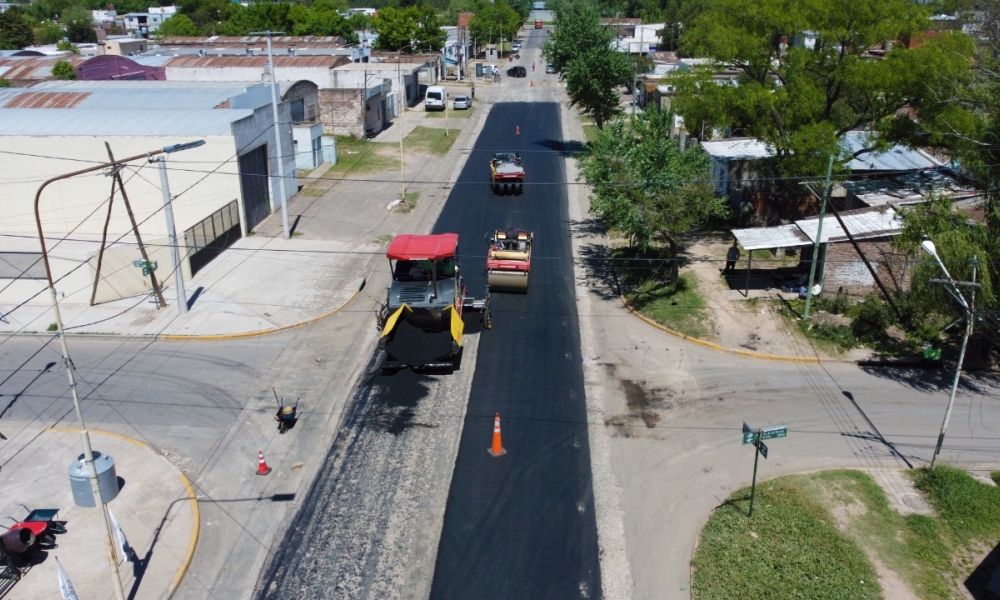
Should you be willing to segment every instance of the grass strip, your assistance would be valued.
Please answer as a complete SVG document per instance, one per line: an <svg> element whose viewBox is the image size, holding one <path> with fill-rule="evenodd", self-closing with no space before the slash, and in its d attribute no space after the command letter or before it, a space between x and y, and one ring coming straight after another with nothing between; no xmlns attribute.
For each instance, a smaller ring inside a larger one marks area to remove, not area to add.
<svg viewBox="0 0 1000 600"><path fill-rule="evenodd" d="M626 293L626 298L633 307L659 323L693 337L705 338L711 335L710 321L705 301L699 293L695 279L684 274L677 282L665 282L660 279L648 279Z"/></svg>
<svg viewBox="0 0 1000 600"><path fill-rule="evenodd" d="M446 136L447 130L443 128L433 128L418 126L404 139L404 146L411 151L422 151L437 155L442 155L446 154L454 142L458 134L458 130L453 130Z"/></svg>

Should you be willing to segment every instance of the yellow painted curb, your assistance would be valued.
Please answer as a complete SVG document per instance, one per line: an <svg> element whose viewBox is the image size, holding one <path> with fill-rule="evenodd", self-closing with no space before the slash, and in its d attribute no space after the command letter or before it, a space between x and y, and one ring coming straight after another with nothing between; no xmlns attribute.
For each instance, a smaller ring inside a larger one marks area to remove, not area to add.
<svg viewBox="0 0 1000 600"><path fill-rule="evenodd" d="M203 335L193 334L167 334L157 335L158 339L170 341L221 341L264 336L294 329L320 321L338 313L355 300L366 283L366 278L349 299L336 308L322 314L296 323L268 329L228 334L207 334Z"/></svg>
<svg viewBox="0 0 1000 600"><path fill-rule="evenodd" d="M784 362L817 364L822 361L817 357L804 357L780 355L728 348L712 342L691 336L667 327L642 314L627 301L624 296L619 295L620 300L630 313L652 326L660 330L687 341L721 352L743 356L750 358Z"/></svg>
<svg viewBox="0 0 1000 600"><path fill-rule="evenodd" d="M172 595L183 579L192 561L200 535L200 507L191 482L181 470L177 469L180 480L187 493L186 499L189 501L193 517L192 529L187 549L181 565L175 574L167 591L167 598ZM87 428L88 432L115 438L138 447L146 448L159 455L149 444L131 437L115 432ZM47 431L74 433L80 433L79 428L62 426L48 428Z"/></svg>

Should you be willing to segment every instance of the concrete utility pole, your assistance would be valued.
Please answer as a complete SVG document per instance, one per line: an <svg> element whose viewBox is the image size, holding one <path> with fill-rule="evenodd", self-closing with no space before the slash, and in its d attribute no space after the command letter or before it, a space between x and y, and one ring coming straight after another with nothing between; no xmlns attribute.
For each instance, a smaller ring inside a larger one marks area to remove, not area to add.
<svg viewBox="0 0 1000 600"><path fill-rule="evenodd" d="M948 403L934 451L929 466L932 470L941 451L955 401L968 342L973 332L975 297L975 290L980 284L976 283L978 261L977 257L973 257L973 263L972 282L954 281L937 252L934 243L928 239L921 242L921 248L935 259L945 276L946 280L931 280L932 282L946 284L950 293L959 303L964 310L965 329L951 389ZM966 286L971 288L971 301L967 301L961 291L959 286Z"/></svg>
<svg viewBox="0 0 1000 600"><path fill-rule="evenodd" d="M35 220L56 326L56 334L59 339L63 362L66 372L75 413L82 437L84 461L87 467L92 493L100 513L104 527L106 554L111 570L111 577L116 599L121 600L125 599L114 549L114 534L105 506L105 502L99 482L89 435L83 416L74 375L74 367L70 354L63 324L43 230L40 207L41 196L46 187L56 181L67 179L75 176L118 166L141 159L147 159L160 154L189 148L205 143L201 141L193 144L184 144L167 147L109 162L53 177L43 182L36 192L34 203Z"/></svg>
<svg viewBox="0 0 1000 600"><path fill-rule="evenodd" d="M183 271L181 264L178 241L172 207L172 199L170 192L165 160L165 155L148 159L158 164L162 198L171 253L174 275L178 315L182 315L188 312L186 291L184 286ZM203 145L203 141L193 143L187 147L195 147L194 144Z"/></svg>
<svg viewBox="0 0 1000 600"><path fill-rule="evenodd" d="M829 158L828 167L824 185L824 192L821 204L816 239L814 243L813 254L810 267L810 271L807 286L805 304L802 318L806 321L809 317L809 313L812 297L812 290L814 284L819 252L822 246L822 238L823 224L826 207L830 194L830 187L834 157L832 153Z"/></svg>
<svg viewBox="0 0 1000 600"><path fill-rule="evenodd" d="M404 116L407 106L405 88L402 90L401 103L401 109L399 117L399 156L400 178L400 202L405 203L406 199L405 184L404 151L404 133L403 122ZM401 82L401 53L403 48L402 47L397 50L397 77Z"/></svg>
<svg viewBox="0 0 1000 600"><path fill-rule="evenodd" d="M273 124L276 147L276 159L279 183L278 190L282 220L283 239L290 239L290 234L287 204L287 196L285 186L284 157L285 157L282 140L280 134L276 76L273 63L272 44L272 35L284 33L282 32L267 31L251 32L251 35L264 35L267 39L267 49L270 85L271 89Z"/></svg>

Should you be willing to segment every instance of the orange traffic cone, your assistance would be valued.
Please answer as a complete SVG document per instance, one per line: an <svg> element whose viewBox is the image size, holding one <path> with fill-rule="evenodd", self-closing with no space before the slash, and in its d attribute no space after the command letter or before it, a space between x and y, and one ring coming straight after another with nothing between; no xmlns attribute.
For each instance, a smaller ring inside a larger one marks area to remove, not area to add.
<svg viewBox="0 0 1000 600"><path fill-rule="evenodd" d="M515 130L515 135L520 135L520 130L519 125L516 125Z"/></svg>
<svg viewBox="0 0 1000 600"><path fill-rule="evenodd" d="M495 416L492 440L492 445L488 450L489 454L494 457L498 457L506 454L508 452L503 448L502 441L500 419L499 411Z"/></svg>
<svg viewBox="0 0 1000 600"><path fill-rule="evenodd" d="M532 79L529 83L529 87L533 87L534 85L534 83Z"/></svg>
<svg viewBox="0 0 1000 600"><path fill-rule="evenodd" d="M259 450L259 457L258 466L256 474L260 476L265 476L269 474L272 470L267 464L265 460L264 455L262 450Z"/></svg>

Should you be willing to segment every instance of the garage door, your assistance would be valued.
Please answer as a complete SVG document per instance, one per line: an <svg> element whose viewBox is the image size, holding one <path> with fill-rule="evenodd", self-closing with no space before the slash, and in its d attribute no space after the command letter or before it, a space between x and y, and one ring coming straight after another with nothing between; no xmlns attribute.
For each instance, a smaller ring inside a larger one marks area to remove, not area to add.
<svg viewBox="0 0 1000 600"><path fill-rule="evenodd" d="M267 144L239 156L239 164L240 178L246 222L246 228L248 232L268 216L270 211L267 156Z"/></svg>

